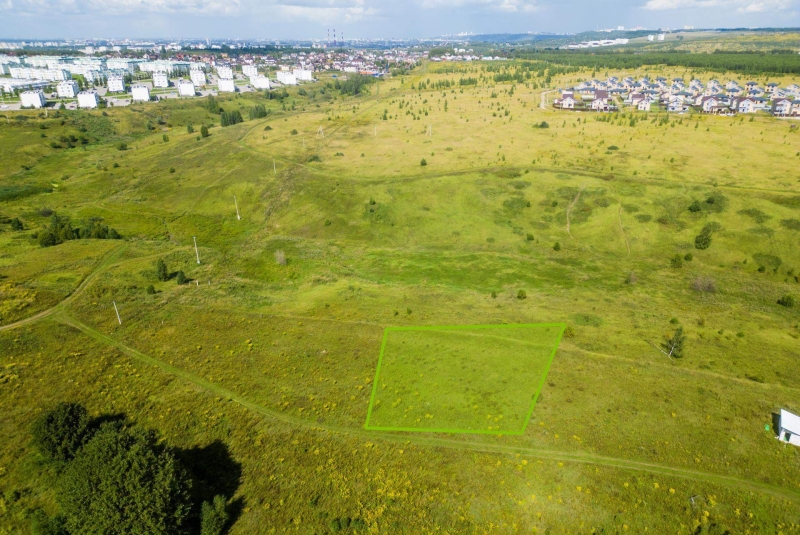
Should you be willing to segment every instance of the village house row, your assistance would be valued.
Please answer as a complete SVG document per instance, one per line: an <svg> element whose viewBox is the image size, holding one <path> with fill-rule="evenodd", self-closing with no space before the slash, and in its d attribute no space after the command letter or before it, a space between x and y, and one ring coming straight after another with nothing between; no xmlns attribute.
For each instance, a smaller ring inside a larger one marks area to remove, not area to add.
<svg viewBox="0 0 800 535"><path fill-rule="evenodd" d="M732 80L723 85L717 80L711 80L706 84L694 78L687 86L682 78L675 78L670 81L662 77L651 81L647 76L635 81L631 76L620 80L616 77L610 77L606 81L594 80L586 81L574 87L562 91L561 98L555 99L554 105L556 109L606 112L617 111L620 104L642 111L650 111L652 106L656 105L669 112L686 113L692 108L704 113L722 115L734 115L738 113L754 113L762 111L778 116L800 116L800 86L793 84L781 89L779 84L772 82L763 87L752 81L742 84Z"/></svg>

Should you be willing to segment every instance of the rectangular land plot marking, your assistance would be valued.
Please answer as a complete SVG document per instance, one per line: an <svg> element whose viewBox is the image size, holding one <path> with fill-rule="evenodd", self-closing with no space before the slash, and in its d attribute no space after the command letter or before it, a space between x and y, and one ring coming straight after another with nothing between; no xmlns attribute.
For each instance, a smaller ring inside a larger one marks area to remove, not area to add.
<svg viewBox="0 0 800 535"><path fill-rule="evenodd" d="M385 328L364 428L368 430L518 435L524 434L566 326L562 323L394 327Z"/></svg>

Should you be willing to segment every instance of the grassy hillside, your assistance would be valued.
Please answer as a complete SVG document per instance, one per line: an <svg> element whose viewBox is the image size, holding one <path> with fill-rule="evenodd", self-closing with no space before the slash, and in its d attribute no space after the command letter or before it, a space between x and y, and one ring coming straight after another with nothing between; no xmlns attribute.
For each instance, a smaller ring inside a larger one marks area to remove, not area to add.
<svg viewBox="0 0 800 535"><path fill-rule="evenodd" d="M382 81L354 98L322 83L280 101L257 95L220 98L226 112L265 104L269 116L224 128L202 100L179 100L102 111L18 115L0 125L0 389L0 533L27 532L32 508L55 509L50 472L30 447L29 422L44 409L63 399L84 402L94 414L125 413L185 449L222 441L242 468L233 533L429 532L474 533L645 533L799 532L800 449L779 443L767 426L780 407L800 413L799 309L777 304L785 294L800 298L800 135L790 120L628 113L604 116L539 109L542 78L526 84L457 85L459 77L480 75L485 64L425 66L410 76ZM385 326L538 323L568 324L525 435L493 436L376 432L363 429ZM83 228L93 219L119 231L123 240L79 239L42 249L37 238L56 213ZM683 358L672 359L657 349L681 325L687 337ZM188 284L157 280L156 260L189 278ZM553 78L551 86L564 86L591 72ZM705 232L712 237L708 249L696 249L695 238ZM446 80L456 85L446 90L417 89ZM649 69L649 75L684 75L683 70ZM24 230L11 230L13 218L21 219ZM772 77L784 86L797 80Z"/></svg>

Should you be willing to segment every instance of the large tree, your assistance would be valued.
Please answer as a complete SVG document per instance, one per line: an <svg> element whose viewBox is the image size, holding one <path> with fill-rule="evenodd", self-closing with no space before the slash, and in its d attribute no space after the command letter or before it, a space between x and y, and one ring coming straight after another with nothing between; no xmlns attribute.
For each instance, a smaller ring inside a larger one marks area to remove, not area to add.
<svg viewBox="0 0 800 535"><path fill-rule="evenodd" d="M49 459L56 461L63 462L71 460L90 437L89 418L88 411L81 404L61 402L49 411L45 412L36 419L32 427L33 443L42 454Z"/></svg>
<svg viewBox="0 0 800 535"><path fill-rule="evenodd" d="M130 427L117 423L104 424L67 467L60 480L58 499L70 533L114 535L112 534L151 535L182 533L186 528L186 520L190 510L190 480L186 472L178 462L172 450L160 443L156 432L136 427Z"/></svg>

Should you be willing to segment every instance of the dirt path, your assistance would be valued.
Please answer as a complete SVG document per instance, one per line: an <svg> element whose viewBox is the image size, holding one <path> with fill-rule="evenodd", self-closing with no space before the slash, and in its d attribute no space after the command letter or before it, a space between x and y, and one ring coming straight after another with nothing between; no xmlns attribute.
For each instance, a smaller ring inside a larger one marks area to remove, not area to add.
<svg viewBox="0 0 800 535"><path fill-rule="evenodd" d="M52 315L61 310L81 293L85 290L87 286L108 268L122 253L128 247L126 242L111 251L97 266L94 270L90 272L72 292L60 302L50 308L33 315L29 317L0 327L0 332L20 327L34 322Z"/></svg>
<svg viewBox="0 0 800 535"><path fill-rule="evenodd" d="M569 236L574 239L571 233L570 224L571 212L574 206L578 201L585 186L581 186L581 187L575 198L573 200L568 207L566 213L566 229Z"/></svg>
<svg viewBox="0 0 800 535"><path fill-rule="evenodd" d="M567 452L527 447L484 443L430 436L410 434L374 432L356 428L316 423L267 408L217 384L129 347L109 336L104 334L73 318L62 313L57 316L57 320L78 330L99 342L112 346L132 358L146 364L158 367L164 372L178 377L214 394L234 402L260 415L289 424L310 429L354 436L370 440L383 440L396 443L412 443L420 446L441 447L479 452L517 454L534 458L566 462L572 462L646 472L661 475L721 485L770 495L791 501L800 502L800 491L779 487L756 481L684 468L674 467L652 463L622 459L582 452Z"/></svg>

